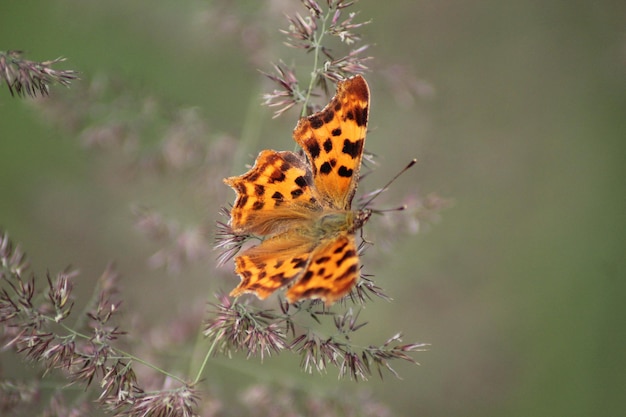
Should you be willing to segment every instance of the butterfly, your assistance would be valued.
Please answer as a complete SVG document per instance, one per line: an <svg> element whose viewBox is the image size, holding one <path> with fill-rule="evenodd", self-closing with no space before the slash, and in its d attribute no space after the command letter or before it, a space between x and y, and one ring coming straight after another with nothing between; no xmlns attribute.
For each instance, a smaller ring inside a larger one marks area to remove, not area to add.
<svg viewBox="0 0 626 417"><path fill-rule="evenodd" d="M235 270L242 282L229 294L236 297L244 293L254 293L262 300L280 288L287 287L286 298L291 303L306 299L321 299L329 306L349 293L361 276L355 232L365 224L371 215L371 209L352 210L351 204L357 188L369 114L369 87L363 76L357 75L337 84L336 94L322 110L310 116L301 118L293 132L293 138L305 153L268 150L260 152L253 167L245 174L224 179L225 183L235 190L237 196L230 213L229 225L235 235L261 237L261 243L244 250L235 260Z"/></svg>

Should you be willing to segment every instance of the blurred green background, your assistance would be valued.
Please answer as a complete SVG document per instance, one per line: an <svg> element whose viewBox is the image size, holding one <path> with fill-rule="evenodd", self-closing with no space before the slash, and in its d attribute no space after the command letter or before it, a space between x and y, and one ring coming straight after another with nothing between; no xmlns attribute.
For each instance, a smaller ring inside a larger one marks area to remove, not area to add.
<svg viewBox="0 0 626 417"><path fill-rule="evenodd" d="M442 212L442 221L414 236L401 238L391 254L370 269L395 302L370 304L361 314L373 344L402 329L406 340L432 343L430 351L416 355L421 367L397 365L403 380L388 378L360 384L397 413L408 416L614 416L626 414L626 169L626 3L615 1L445 1L377 2L359 1L360 19L374 21L361 32L373 46L371 128L367 148L381 157L375 180L381 184L413 155L420 164L392 187L397 202L415 183L423 193L434 191L455 201L453 207ZM229 2L113 1L4 1L0 6L0 50L23 49L29 59L44 60L63 55L86 83L97 74L116 74L174 106L198 106L213 130L239 137L251 107L260 101L262 77L255 69L270 70L269 62L294 53L281 46L282 11L302 10L297 1ZM70 263L83 271L84 282L77 290L89 293L89 280L97 277L109 260L116 260L129 292L124 306L135 314L165 318L185 309L185 301L209 291L208 272L200 269L178 277L145 270L145 260L151 250L132 228L129 204L144 197L108 178L102 157L80 148L77 140L48 125L31 106L10 97L5 85L0 88L0 225L26 248L38 273L60 270ZM272 121L269 110L258 108L258 142L245 151L252 155L264 148L290 149L294 115ZM395 94L381 75L400 65L434 88L434 92L407 101ZM293 374L316 385L354 385L350 381L334 382L334 376L304 375L292 366ZM200 201L184 215L213 216ZM239 22L254 22L261 32L253 32ZM257 369L272 375L271 361ZM211 10L220 10L218 21Z"/></svg>

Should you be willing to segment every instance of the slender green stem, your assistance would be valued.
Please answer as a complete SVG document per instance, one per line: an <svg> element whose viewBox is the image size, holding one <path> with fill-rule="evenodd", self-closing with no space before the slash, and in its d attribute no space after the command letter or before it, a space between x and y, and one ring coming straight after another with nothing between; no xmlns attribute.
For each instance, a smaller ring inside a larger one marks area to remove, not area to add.
<svg viewBox="0 0 626 417"><path fill-rule="evenodd" d="M307 108L308 104L314 84L318 74L318 66L320 53L322 46L322 41L326 33L326 23L332 12L332 8L329 8L326 14L322 17L321 22L321 29L314 34L314 48L313 68L310 79L302 109L301 113L301 117L305 117L307 114Z"/></svg>
<svg viewBox="0 0 626 417"><path fill-rule="evenodd" d="M204 349L206 343L202 343L206 340L203 334L200 330L196 336L196 338L189 361L187 375L191 375L197 367L198 362L197 358L199 357L201 353Z"/></svg>
<svg viewBox="0 0 626 417"><path fill-rule="evenodd" d="M195 386L201 378L208 361L214 350L218 342L224 335L224 330L220 330L219 334L213 338L213 342L209 348L207 352L195 378L193 382Z"/></svg>
<svg viewBox="0 0 626 417"><path fill-rule="evenodd" d="M120 349L115 348L115 350L123 355L120 359L128 358L134 361L142 364L156 371L177 381L183 384L188 383L183 379L161 368L131 354Z"/></svg>

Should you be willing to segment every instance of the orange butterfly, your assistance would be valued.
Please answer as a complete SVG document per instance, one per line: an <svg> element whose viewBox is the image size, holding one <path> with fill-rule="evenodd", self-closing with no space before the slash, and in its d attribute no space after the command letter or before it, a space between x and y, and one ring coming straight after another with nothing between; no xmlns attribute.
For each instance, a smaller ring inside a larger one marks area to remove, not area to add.
<svg viewBox="0 0 626 417"><path fill-rule="evenodd" d="M289 286L285 297L292 303L305 299L319 298L329 305L348 294L359 279L360 272L355 233L370 218L370 209L352 210L351 203L357 187L367 127L369 107L369 88L363 77L358 75L338 83L336 94L327 106L319 112L299 120L293 134L294 139L303 149L306 157L288 151L280 152L269 150L262 151L250 171L240 176L226 178L224 182L236 191L237 197L231 211L230 226L236 235L253 235L265 238L261 243L245 250L235 259L236 271L241 277L241 283L231 292L231 297L251 292L263 299L282 287Z"/></svg>

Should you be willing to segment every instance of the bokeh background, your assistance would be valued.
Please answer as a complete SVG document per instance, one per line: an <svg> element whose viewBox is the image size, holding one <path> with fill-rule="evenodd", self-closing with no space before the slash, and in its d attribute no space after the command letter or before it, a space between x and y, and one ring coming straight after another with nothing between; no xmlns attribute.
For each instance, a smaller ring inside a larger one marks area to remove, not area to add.
<svg viewBox="0 0 626 417"><path fill-rule="evenodd" d="M435 224L425 224L416 236L400 236L390 252L369 267L394 301L369 304L360 317L369 322L364 339L377 343L401 329L407 341L429 342L431 350L415 355L421 366L397 364L402 381L391 377L358 384L401 416L617 416L626 414L626 168L626 3L615 1L463 1L363 2L358 2L359 19L373 22L360 32L373 44L371 129L366 148L381 157L373 182L381 184L414 155L420 164L394 184L386 202L398 202L416 186L423 193L435 192L454 201ZM227 2L107 1L3 1L0 5L0 49L26 49L28 58L42 60L67 56L67 67L79 70L84 84L103 74L118 76L143 94L147 92L174 107L197 107L213 131L239 137L245 134L255 137L245 150L248 163L261 148L292 149L290 133L296 119L294 113L272 121L270 111L257 105L266 84L256 69L269 70L271 61L295 55L284 47L278 29L286 27L282 13L301 9L298 1ZM128 206L135 201L165 207L168 213L190 222L215 215L206 208L225 204L234 196L225 190L226 202L186 201L174 186L159 196L158 179L132 187L116 176L116 156L86 150L57 126L51 125L26 100L12 99L3 84L0 93L0 225L27 249L37 273L61 270L70 263L82 270L78 293L89 294L90 285L111 259L116 261L126 287L125 308L146 322L166 320L197 301L210 299L212 272L200 265L178 276L148 269L145 262L153 249L133 228ZM320 389L357 384L327 376L303 374L294 366L251 360L240 366L250 366L265 379L286 374ZM392 88L389 74L405 73L419 80L419 93L407 96ZM258 382L248 374L225 376L224 383L239 387Z"/></svg>

